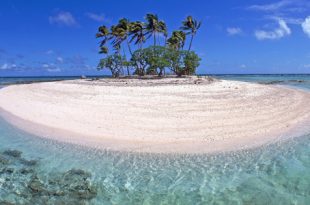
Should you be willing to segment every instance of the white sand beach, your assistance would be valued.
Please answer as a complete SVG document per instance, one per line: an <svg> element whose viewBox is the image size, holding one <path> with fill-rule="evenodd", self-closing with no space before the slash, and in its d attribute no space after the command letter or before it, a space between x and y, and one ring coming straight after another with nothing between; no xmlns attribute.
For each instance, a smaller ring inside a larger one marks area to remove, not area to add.
<svg viewBox="0 0 310 205"><path fill-rule="evenodd" d="M310 122L310 92L278 86L221 80L211 82L207 79L190 78L178 79L173 78L158 80L115 80L109 79L96 81L80 80L38 83L8 86L0 90L0 105L2 116L16 126L35 135L86 146L122 151L165 153L209 153L250 148L282 139L297 133L302 134L303 129L309 128Z"/></svg>

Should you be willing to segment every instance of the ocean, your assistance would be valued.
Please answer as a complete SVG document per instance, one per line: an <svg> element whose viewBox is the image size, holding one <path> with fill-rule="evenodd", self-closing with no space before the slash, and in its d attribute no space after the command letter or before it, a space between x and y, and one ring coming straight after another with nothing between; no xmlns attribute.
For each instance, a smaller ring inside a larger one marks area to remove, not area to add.
<svg viewBox="0 0 310 205"><path fill-rule="evenodd" d="M0 204L96 204L165 204L169 205L174 204L222 204L226 205L233 204L279 204L283 205L296 204L305 205L310 204L310 134L267 145L254 149L217 154L201 155L185 155L144 154L124 153L92 149L71 144L66 144L51 140L34 136L17 129L0 118ZM218 75L214 77L225 79L287 86L310 91L310 75ZM12 83L30 81L73 79L78 77L58 78L0 78L0 87Z"/></svg>

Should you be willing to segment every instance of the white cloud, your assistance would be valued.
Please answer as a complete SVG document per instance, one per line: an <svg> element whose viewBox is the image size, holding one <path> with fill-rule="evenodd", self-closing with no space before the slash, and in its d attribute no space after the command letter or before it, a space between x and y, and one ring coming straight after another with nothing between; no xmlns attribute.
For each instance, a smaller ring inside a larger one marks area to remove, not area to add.
<svg viewBox="0 0 310 205"><path fill-rule="evenodd" d="M54 51L53 50L50 50L46 51L47 56L48 55L50 55L54 54Z"/></svg>
<svg viewBox="0 0 310 205"><path fill-rule="evenodd" d="M253 5L247 8L253 10L266 11L264 12L271 11L276 11L289 5L293 3L293 1L291 0L282 0L274 3L258 5Z"/></svg>
<svg viewBox="0 0 310 205"><path fill-rule="evenodd" d="M291 34L291 30L287 25L285 21L280 19L281 20L278 20L279 27L272 31L268 31L260 30L255 31L255 35L258 40L264 40L268 39L271 40L278 39L282 38Z"/></svg>
<svg viewBox="0 0 310 205"><path fill-rule="evenodd" d="M309 38L310 36L310 16L308 16L302 24L301 23L303 31L308 35Z"/></svg>
<svg viewBox="0 0 310 205"><path fill-rule="evenodd" d="M243 64L239 66L241 67L240 68L244 69L248 67L244 64Z"/></svg>
<svg viewBox="0 0 310 205"><path fill-rule="evenodd" d="M59 68L50 68L46 70L49 72L60 72L62 70Z"/></svg>
<svg viewBox="0 0 310 205"><path fill-rule="evenodd" d="M1 66L1 70L5 70L9 69L9 65L6 63Z"/></svg>
<svg viewBox="0 0 310 205"><path fill-rule="evenodd" d="M56 60L58 63L63 63L64 61L65 60L61 57L57 57Z"/></svg>
<svg viewBox="0 0 310 205"><path fill-rule="evenodd" d="M252 10L270 13L293 13L300 12L298 13L305 12L309 9L310 5L309 1L307 0L282 0L272 3L262 4L256 5L252 5L246 8L249 10Z"/></svg>
<svg viewBox="0 0 310 205"><path fill-rule="evenodd" d="M60 72L61 70L61 69L57 67L54 63L43 63L42 65L43 69L47 71L48 72Z"/></svg>
<svg viewBox="0 0 310 205"><path fill-rule="evenodd" d="M67 26L71 27L73 26L77 26L78 24L73 15L69 12L62 11L60 12L59 12L55 15L54 16L50 16L49 19L50 24L54 24Z"/></svg>
<svg viewBox="0 0 310 205"><path fill-rule="evenodd" d="M226 28L228 29L226 30L229 36L230 34L231 36L234 35L238 35L242 33L242 30L240 28L236 27L228 27L230 28Z"/></svg>
<svg viewBox="0 0 310 205"><path fill-rule="evenodd" d="M0 68L0 70L6 70L13 69L17 68L17 65L16 64L12 64L4 63Z"/></svg>
<svg viewBox="0 0 310 205"><path fill-rule="evenodd" d="M301 18L291 17L287 17L286 15L286 17L279 15L267 15L263 18L266 19L270 20L279 21L281 19L285 21L288 24L293 24L298 25L303 24L301 23L305 20Z"/></svg>
<svg viewBox="0 0 310 205"><path fill-rule="evenodd" d="M104 14L98 14L90 12L89 12L85 14L87 17L95 21L100 22L109 22L111 21L107 18L106 18Z"/></svg>
<svg viewBox="0 0 310 205"><path fill-rule="evenodd" d="M304 68L310 68L310 64L306 64L305 66L304 64Z"/></svg>
<svg viewBox="0 0 310 205"><path fill-rule="evenodd" d="M302 23L302 19L300 18L288 17L284 17L283 20L285 20L286 23L291 24L300 25Z"/></svg>

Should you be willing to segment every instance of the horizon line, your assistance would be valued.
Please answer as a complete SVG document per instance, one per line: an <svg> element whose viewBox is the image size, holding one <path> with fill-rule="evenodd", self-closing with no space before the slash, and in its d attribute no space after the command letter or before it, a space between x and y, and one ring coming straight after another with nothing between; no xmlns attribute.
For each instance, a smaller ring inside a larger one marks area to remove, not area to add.
<svg viewBox="0 0 310 205"><path fill-rule="evenodd" d="M32 75L34 76L28 75L30 76L27 75L23 76L0 76L0 78L38 78L42 77L44 78L61 77L79 77L83 76L90 77L111 77L111 75ZM197 74L192 76L199 76L210 75L212 76L217 75L310 75L310 73L253 73L245 74L231 73L213 74L210 73L206 74Z"/></svg>

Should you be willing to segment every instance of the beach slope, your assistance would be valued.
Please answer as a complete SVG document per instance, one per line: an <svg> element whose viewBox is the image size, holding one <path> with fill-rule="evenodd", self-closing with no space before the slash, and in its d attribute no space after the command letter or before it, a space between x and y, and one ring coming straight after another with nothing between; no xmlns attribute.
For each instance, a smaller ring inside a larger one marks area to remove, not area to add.
<svg viewBox="0 0 310 205"><path fill-rule="evenodd" d="M209 153L250 148L302 133L310 124L310 93L308 92L284 87L232 81L218 80L213 81L202 79L186 78L182 79L142 80L135 79L129 80L115 80L109 79L96 81L80 80L39 83L9 86L0 90L0 106L2 116L17 127L38 136L81 145L120 151L148 152L157 153Z"/></svg>

